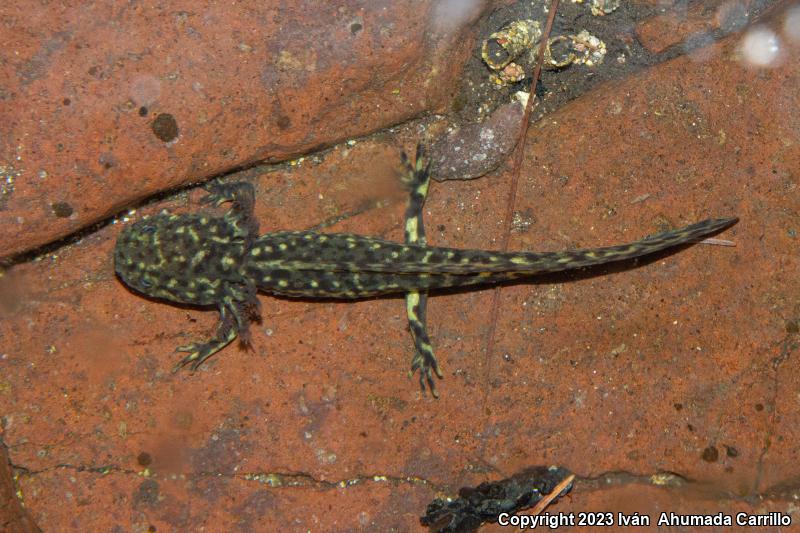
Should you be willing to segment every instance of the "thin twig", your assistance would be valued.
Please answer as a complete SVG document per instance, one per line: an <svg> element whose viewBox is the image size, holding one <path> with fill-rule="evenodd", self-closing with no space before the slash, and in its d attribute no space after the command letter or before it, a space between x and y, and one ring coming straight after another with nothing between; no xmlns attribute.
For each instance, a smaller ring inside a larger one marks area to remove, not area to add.
<svg viewBox="0 0 800 533"><path fill-rule="evenodd" d="M514 163L511 169L511 185L504 222L501 244L501 251L507 251L512 224L522 158L524 151L525 140L536 94L536 89L540 75L546 48L552 28L558 5L560 0L551 0L549 13L544 32L541 38L539 49L539 57L534 72L529 96L522 119L522 126L514 156ZM496 287L493 292L488 335L486 347L485 358L490 360L493 349L499 304L500 287ZM484 393L484 404L486 397Z"/></svg>
<svg viewBox="0 0 800 533"><path fill-rule="evenodd" d="M535 98L537 85L539 80L547 46L558 6L560 0L551 0L550 10L543 35L540 42L538 58L533 76L530 95L528 99L522 121L522 127L516 148L514 164L511 170L514 186L519 176L520 168L524 150L524 142L526 137ZM512 190L514 197L516 194L516 186ZM508 206L513 211L513 203ZM507 223L511 217L507 216Z"/></svg>
<svg viewBox="0 0 800 533"><path fill-rule="evenodd" d="M539 514L556 498L573 482L575 475L573 474L563 480L548 494L543 497L534 507L530 513L534 516Z"/></svg>
<svg viewBox="0 0 800 533"><path fill-rule="evenodd" d="M732 241L723 239L711 238L707 238L702 240L696 241L700 244L713 245L722 246L735 247L736 243Z"/></svg>

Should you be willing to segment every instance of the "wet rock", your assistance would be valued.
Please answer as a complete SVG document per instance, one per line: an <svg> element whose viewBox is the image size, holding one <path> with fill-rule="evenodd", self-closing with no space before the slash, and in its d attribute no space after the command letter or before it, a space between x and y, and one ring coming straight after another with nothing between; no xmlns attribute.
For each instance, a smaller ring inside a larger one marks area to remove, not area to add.
<svg viewBox="0 0 800 533"><path fill-rule="evenodd" d="M464 125L448 133L437 141L432 148L432 175L435 180L441 181L457 179L466 180L478 178L497 168L504 161L516 145L522 124L524 108L521 102L515 101L499 107L483 122Z"/></svg>

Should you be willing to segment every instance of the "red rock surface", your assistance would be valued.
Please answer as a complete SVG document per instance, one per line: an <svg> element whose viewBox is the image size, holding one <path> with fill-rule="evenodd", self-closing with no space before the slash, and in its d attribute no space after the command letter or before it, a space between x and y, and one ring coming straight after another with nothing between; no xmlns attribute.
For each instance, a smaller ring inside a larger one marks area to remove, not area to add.
<svg viewBox="0 0 800 533"><path fill-rule="evenodd" d="M427 502L438 493L507 476L534 464L562 464L580 476L573 494L548 510L555 512L603 511L701 513L782 511L797 521L800 364L800 286L798 169L800 165L800 71L777 18L770 23L786 48L783 61L771 68L754 69L741 63L739 34L709 48L702 62L686 55L589 93L530 128L517 187L507 173L467 182L435 183L426 210L429 243L494 249L510 235L509 248L545 250L616 243L711 216L739 215L741 222L720 237L736 241L736 248L698 245L629 269L608 268L608 276L556 276L539 283L433 297L429 307L430 330L445 373L438 402L422 395L406 374L411 347L401 298L350 303L290 301L262 296L264 324L254 330L254 350L225 349L196 373L171 374L175 346L209 334L215 314L148 301L127 291L114 277L111 253L120 225L110 225L38 261L17 266L0 281L2 437L17 475L17 492L42 530L151 530L414 531ZM258 187L257 213L263 230L308 228L402 237L403 199L392 174L399 146L412 147L426 124L414 122L401 131L304 159L301 165L244 172ZM189 191L139 212L198 210L200 191ZM686 482L658 487L650 476L673 471ZM504 218L513 191L513 222Z"/></svg>
<svg viewBox="0 0 800 533"><path fill-rule="evenodd" d="M675 45L686 43L691 48L713 40L712 32L729 33L738 30L754 19L756 3L751 0L705 0L700 2L681 3L671 2L678 5L669 7L664 14L648 19L636 27L636 34L641 43L652 53L658 54Z"/></svg>
<svg viewBox="0 0 800 533"><path fill-rule="evenodd" d="M0 258L44 244L117 212L120 208L153 193L245 166L260 160L280 160L354 136L361 136L447 104L471 42L469 22L479 15L484 1L459 17L438 17L435 2L391 2L391 9L379 2L268 2L198 4L190 2L139 2L131 6L107 0L72 6L11 0L0 10L0 80L0 158Z"/></svg>
<svg viewBox="0 0 800 533"><path fill-rule="evenodd" d="M36 525L30 515L22 505L15 492L16 488L15 473L9 460L7 450L4 445L0 444L0 528L4 531L12 531L18 533L32 533L41 531Z"/></svg>

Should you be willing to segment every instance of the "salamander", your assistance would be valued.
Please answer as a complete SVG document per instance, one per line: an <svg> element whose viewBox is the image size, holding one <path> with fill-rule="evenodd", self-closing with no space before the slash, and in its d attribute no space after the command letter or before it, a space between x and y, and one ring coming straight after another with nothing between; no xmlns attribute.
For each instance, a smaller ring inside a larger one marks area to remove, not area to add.
<svg viewBox="0 0 800 533"><path fill-rule="evenodd" d="M312 231L278 231L259 235L259 225L253 213L255 195L253 185L241 182L210 185L202 202L216 206L229 202L231 208L222 216L200 213L180 215L165 213L147 217L125 228L118 237L114 254L116 274L128 287L146 296L177 303L218 308L220 316L214 337L176 348L186 354L173 370L189 364L193 370L238 337L245 346L251 342L249 324L260 316L258 291L289 297L355 299L404 292L407 314L414 345L411 373L419 371L420 386L436 395L433 377L443 378L427 332L425 312L429 290L491 285L510 280L632 259L701 240L738 222L737 218L710 219L623 245L553 252L507 252L427 246L421 213L430 183L430 163L419 146L414 160L402 153L403 181L410 194L405 216L405 243L346 233L323 233Z"/></svg>

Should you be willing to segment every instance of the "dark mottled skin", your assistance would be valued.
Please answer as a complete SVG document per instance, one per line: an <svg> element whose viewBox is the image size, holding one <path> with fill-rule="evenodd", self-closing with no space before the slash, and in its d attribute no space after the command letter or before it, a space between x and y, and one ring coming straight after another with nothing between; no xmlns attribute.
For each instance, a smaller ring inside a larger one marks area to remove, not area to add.
<svg viewBox="0 0 800 533"><path fill-rule="evenodd" d="M309 231L283 231L258 235L258 224L253 215L254 191L250 184L238 183L212 186L204 202L216 205L231 201L233 207L223 216L158 214L127 227L118 238L115 251L116 272L128 286L145 295L179 303L218 307L221 315L216 334L210 341L177 348L188 353L175 368L191 362L194 369L238 336L243 343L250 342L248 323L259 314L258 290L291 297L352 299L394 293L406 293L409 319L417 353L411 368L421 370L420 380L433 388L432 373L442 377L425 330L425 303L427 290L486 284L634 258L698 240L732 225L737 219L711 219L625 245L560 252L499 252L426 246L421 215L429 181L429 170L420 153L412 164L404 157L407 172L403 178L411 193L406 219L406 244L350 234L326 234Z"/></svg>

